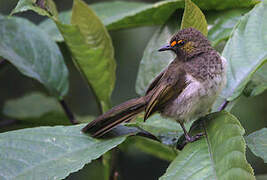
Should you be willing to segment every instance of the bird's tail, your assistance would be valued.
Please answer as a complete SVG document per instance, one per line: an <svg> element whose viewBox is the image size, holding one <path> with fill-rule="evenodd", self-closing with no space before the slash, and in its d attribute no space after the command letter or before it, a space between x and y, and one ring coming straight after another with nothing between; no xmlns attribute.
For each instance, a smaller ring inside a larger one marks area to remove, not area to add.
<svg viewBox="0 0 267 180"><path fill-rule="evenodd" d="M123 122L128 122L133 119L133 118L144 110L146 102L145 103L144 97L140 97L140 98L133 99L125 102L117 106L116 106L107 112L97 118L85 126L82 130L83 132L91 134L94 137L100 137L105 134L117 125Z"/></svg>

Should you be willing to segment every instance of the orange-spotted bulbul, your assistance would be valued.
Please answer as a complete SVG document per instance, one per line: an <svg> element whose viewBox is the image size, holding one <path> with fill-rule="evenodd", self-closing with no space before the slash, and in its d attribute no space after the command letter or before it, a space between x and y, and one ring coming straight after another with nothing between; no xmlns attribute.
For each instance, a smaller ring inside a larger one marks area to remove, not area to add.
<svg viewBox="0 0 267 180"><path fill-rule="evenodd" d="M184 127L184 123L194 119L200 118L209 112L216 98L222 90L226 80L226 62L224 58L220 56L216 50L211 47L210 43L202 33L195 29L191 28L180 30L180 31L173 36L167 46L162 47L159 51L172 51L176 54L176 58L156 77L154 79L148 87L145 96L127 101L113 108L97 118L82 129L83 132L87 132L94 137L100 137L109 131L118 124L132 120L135 116L144 111L144 120L145 120L154 113L158 112L163 116L169 117L178 122L184 130L185 137L188 142L192 142L200 137L200 135L192 136L189 135Z"/></svg>

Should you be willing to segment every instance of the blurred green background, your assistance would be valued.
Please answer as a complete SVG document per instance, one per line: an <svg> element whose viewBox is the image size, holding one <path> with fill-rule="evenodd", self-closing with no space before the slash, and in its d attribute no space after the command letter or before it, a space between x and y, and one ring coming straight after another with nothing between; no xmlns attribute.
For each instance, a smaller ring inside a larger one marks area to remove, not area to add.
<svg viewBox="0 0 267 180"><path fill-rule="evenodd" d="M124 101L132 98L138 96L135 91L135 83L139 64L146 46L156 27L144 27L110 32L115 50L115 57L117 64L117 74L116 85L112 97L112 104L116 105ZM0 67L0 129L0 133L8 130L22 128L32 126L30 125L8 119L1 114L4 104L8 100L20 97L32 91L42 91L46 94L46 90L37 81L22 76L11 64L6 64ZM135 148L125 152L117 152L117 166L116 168L119 172L119 179L127 180L142 179L151 180L156 179L164 173L169 163L144 153ZM267 92L258 96L251 98L241 97L237 105L233 108L232 113L239 119L246 130L246 135L254 131L267 126ZM70 71L70 90L66 100L72 110L79 115L98 115L98 112L95 100L92 94L88 89L86 85L73 66L68 55L65 59ZM102 179L103 172L102 171L101 160L99 159L90 164L85 166L82 170L72 174L66 179ZM267 166L261 159L256 157L247 148L247 156L248 160L254 169L255 174L267 174ZM16 4L18 0L0 0L0 14L9 14ZM54 0L59 11L71 9L72 5L72 0ZM32 12L18 14L38 24L45 18L38 15ZM101 0L85 0L89 4L99 2ZM59 44L62 50L66 50L65 44ZM152 0L139 0L143 2L157 2Z"/></svg>

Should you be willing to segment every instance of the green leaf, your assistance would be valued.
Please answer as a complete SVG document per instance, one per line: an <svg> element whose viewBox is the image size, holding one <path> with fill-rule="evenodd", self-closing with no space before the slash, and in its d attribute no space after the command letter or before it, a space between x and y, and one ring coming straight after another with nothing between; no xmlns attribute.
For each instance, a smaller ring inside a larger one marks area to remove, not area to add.
<svg viewBox="0 0 267 180"><path fill-rule="evenodd" d="M244 130L237 119L227 112L221 112L219 113L210 114L205 121L200 125L205 127L201 130L206 132L206 136L195 142L186 145L173 162L171 163L166 172L160 179L162 180L177 179L197 179L195 180L204 179L252 179L256 179L253 175L253 170L246 160L245 153L245 142L242 136L244 134Z"/></svg>
<svg viewBox="0 0 267 180"><path fill-rule="evenodd" d="M244 94L247 96L256 96L262 93L266 90L267 90L267 63L266 63L256 71L253 75L250 81L247 85L245 89L244 90Z"/></svg>
<svg viewBox="0 0 267 180"><path fill-rule="evenodd" d="M170 0L162 2L152 4L137 2L127 2L123 1L107 2L98 3L90 5L90 6L94 11L108 30L114 30L142 26L163 24L178 7L182 8L184 3L180 0ZM39 24L54 40L59 41L64 41L52 20L48 19ZM70 22L71 16L71 12L67 11L59 14L59 20L65 19L65 22Z"/></svg>
<svg viewBox="0 0 267 180"><path fill-rule="evenodd" d="M43 21L38 25L40 29L41 29L45 32L55 41L60 42L64 41L64 39L58 29L57 26L52 19L49 18ZM70 24L71 18L71 11L66 11L59 13L59 14L58 18L61 23L66 24Z"/></svg>
<svg viewBox="0 0 267 180"><path fill-rule="evenodd" d="M249 9L232 9L234 10L214 11L209 11L206 13L206 17L210 28L208 32L208 39L211 41L212 45L213 46L214 46L218 45L221 41L226 40L229 38L234 27L243 15L245 13L249 11Z"/></svg>
<svg viewBox="0 0 267 180"><path fill-rule="evenodd" d="M159 158L167 161L171 161L175 159L175 158L179 152L175 147L171 147L163 144L154 140L149 140L151 139L135 136L137 137L131 137L126 140L126 142L121 146L127 146L127 150L135 148L137 148L141 151Z"/></svg>
<svg viewBox="0 0 267 180"><path fill-rule="evenodd" d="M183 135L183 131L179 124L175 121L171 119L162 117L158 114L155 114L148 119L144 122L143 118L143 114L137 117L135 122L126 124L126 126L135 127L139 127L155 136L156 137L164 144L170 146L176 147L178 139ZM191 123L186 123L185 125L188 130L191 124Z"/></svg>
<svg viewBox="0 0 267 180"><path fill-rule="evenodd" d="M257 5L247 14L243 17L234 29L232 36L227 43L224 49L222 55L228 60L227 83L226 88L222 91L222 96L230 101L234 99L240 95L252 76L255 71L267 60L267 37L265 31L267 27L267 21L264 20L267 18L267 2L266 0Z"/></svg>
<svg viewBox="0 0 267 180"><path fill-rule="evenodd" d="M5 116L18 120L30 123L42 125L66 125L70 124L69 120L68 119L64 113L60 105L57 100L51 97L48 97L40 93L33 93L25 96L19 99L15 99L7 101L4 105L2 112Z"/></svg>
<svg viewBox="0 0 267 180"><path fill-rule="evenodd" d="M190 0L185 0L185 8L183 16L181 25L181 29L183 29L187 28L192 27L198 30L203 33L206 37L208 32L207 25L208 27L207 22L205 18L205 16L199 8Z"/></svg>
<svg viewBox="0 0 267 180"><path fill-rule="evenodd" d="M116 66L114 58L114 51L111 39L108 33L103 25L92 10L83 2L79 0L75 0L73 6L72 19L71 21L73 25L64 25L57 21L57 25L61 32L67 44L70 49L78 67L82 73L87 79L97 97L101 104L103 111L106 111L110 106L110 98L115 82L115 70ZM90 22L87 20L90 19Z"/></svg>
<svg viewBox="0 0 267 180"><path fill-rule="evenodd" d="M96 3L89 6L94 10L96 14L101 20L108 30L115 30L125 28L130 28L142 26L164 24L166 21L176 9L184 7L184 2L181 0L170 0L166 1L160 2L153 4L144 3L138 2L128 2L122 1L106 2ZM246 7L251 7L260 1L254 0L241 0L237 1L227 0L229 1L222 0L212 1L208 0L202 1L197 1L195 2L201 9L218 10L233 8ZM63 41L63 37L59 38L60 34L52 20L48 19L40 24L43 29L54 38L58 37L54 40L59 41ZM71 11L67 11L59 14L59 19L64 19L70 22L71 16Z"/></svg>
<svg viewBox="0 0 267 180"><path fill-rule="evenodd" d="M267 162L267 128L262 128L264 129L259 130L255 132L254 132L246 137L246 141L248 146L253 153L257 156L263 159L266 164Z"/></svg>
<svg viewBox="0 0 267 180"><path fill-rule="evenodd" d="M54 97L49 97L41 93L37 92L32 92L34 93L29 94L17 99L13 99L6 102L5 103L2 109L2 114L12 119L15 119L19 121L24 122L31 125L37 126L44 125L71 125L70 121L66 115L58 101ZM91 116L81 116L75 115L75 117L79 122L84 123L88 123L95 118Z"/></svg>
<svg viewBox="0 0 267 180"><path fill-rule="evenodd" d="M209 10L223 10L230 9L241 8L252 7L256 4L262 1L259 0L234 0L236 1L230 0L212 0L214 1L206 0L200 0L202 1L197 0L193 0L200 9Z"/></svg>
<svg viewBox="0 0 267 180"><path fill-rule="evenodd" d="M79 170L86 164L99 157L109 150L115 147L124 141L126 137L119 137L107 140L100 140L94 139L84 134L80 131L84 124L82 125L70 126L66 127L62 126L33 128L7 132L0 134L0 144L1 148L0 155L0 175L1 179L7 180L14 179L19 180L26 179L24 180L49 179L63 179L71 173Z"/></svg>
<svg viewBox="0 0 267 180"><path fill-rule="evenodd" d="M108 30L113 30L117 29L137 27L141 26L158 25L164 24L174 11L179 8L183 8L183 4L181 0L168 0L164 1L158 2L154 4L136 3L130 2L115 2L99 4L98 6L95 6L97 14L101 17L106 17L102 19L104 24L107 26ZM106 11L106 9L110 9L110 11Z"/></svg>
<svg viewBox="0 0 267 180"><path fill-rule="evenodd" d="M166 44L168 39L170 39L173 34L179 29L178 23L174 20L170 20L167 24L161 27L158 27L148 43L144 51L144 54L142 58L140 63L137 77L136 88L136 92L140 95L144 95L146 89L152 80L158 74L175 58L174 55L168 52L158 52L158 49L165 45Z"/></svg>
<svg viewBox="0 0 267 180"><path fill-rule="evenodd" d="M61 99L67 93L69 84L68 83L68 70L64 62L63 57L56 43L51 40L48 35L41 30L32 23L25 19L12 17L6 17L0 16L0 22L1 26L0 31L0 55L11 63L23 74L29 77L33 78L37 80L45 86L51 93L53 95Z"/></svg>
<svg viewBox="0 0 267 180"><path fill-rule="evenodd" d="M112 151L108 151L110 152L106 152L102 157L102 161L103 175L103 180L109 180L110 174L112 170Z"/></svg>
<svg viewBox="0 0 267 180"><path fill-rule="evenodd" d="M55 3L54 4L53 0L46 0L42 1L34 0L19 0L15 8L15 9L12 10L11 15L15 14L16 13L22 12L30 10L34 11L39 14L45 16L53 16L57 17L58 15L58 14Z"/></svg>

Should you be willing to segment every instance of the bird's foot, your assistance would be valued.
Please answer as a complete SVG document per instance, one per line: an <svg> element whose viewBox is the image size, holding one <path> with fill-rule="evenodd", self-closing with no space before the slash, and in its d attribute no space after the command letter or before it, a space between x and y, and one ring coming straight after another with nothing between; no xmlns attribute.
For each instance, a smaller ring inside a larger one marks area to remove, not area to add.
<svg viewBox="0 0 267 180"><path fill-rule="evenodd" d="M187 144L188 143L193 142L199 139L203 136L204 136L205 133L199 133L194 136L189 136L187 133L185 136Z"/></svg>

